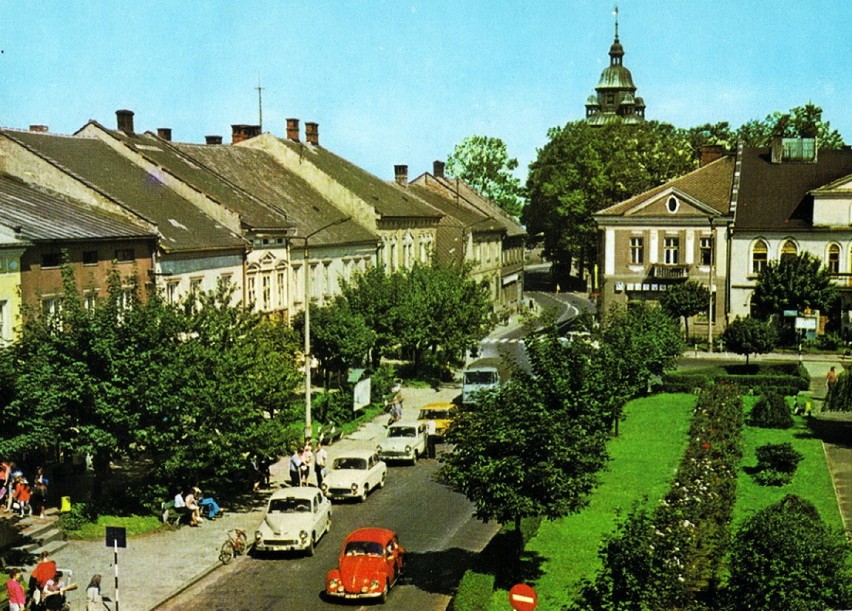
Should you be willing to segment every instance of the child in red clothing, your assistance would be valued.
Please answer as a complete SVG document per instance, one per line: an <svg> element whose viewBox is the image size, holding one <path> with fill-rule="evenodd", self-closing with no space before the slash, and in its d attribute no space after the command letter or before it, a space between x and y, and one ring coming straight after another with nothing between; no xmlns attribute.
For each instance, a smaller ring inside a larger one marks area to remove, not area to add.
<svg viewBox="0 0 852 611"><path fill-rule="evenodd" d="M31 487L25 478L19 477L16 482L13 496L18 505L20 511L20 515L24 516L25 512L31 515L32 511L30 504L31 492Z"/></svg>

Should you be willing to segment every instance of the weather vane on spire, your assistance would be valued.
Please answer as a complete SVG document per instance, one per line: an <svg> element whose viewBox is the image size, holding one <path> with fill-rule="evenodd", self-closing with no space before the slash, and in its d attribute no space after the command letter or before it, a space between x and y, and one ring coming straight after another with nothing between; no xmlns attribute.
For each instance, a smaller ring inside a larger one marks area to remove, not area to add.
<svg viewBox="0 0 852 611"><path fill-rule="evenodd" d="M615 39L617 42L618 38L618 14L619 12L618 5L615 5L613 10L612 13L615 17Z"/></svg>

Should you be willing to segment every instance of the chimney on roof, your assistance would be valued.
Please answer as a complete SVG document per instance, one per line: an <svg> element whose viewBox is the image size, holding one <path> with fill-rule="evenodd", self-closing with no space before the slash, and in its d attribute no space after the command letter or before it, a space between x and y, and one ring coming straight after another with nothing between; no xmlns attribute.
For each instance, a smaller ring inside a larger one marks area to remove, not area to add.
<svg viewBox="0 0 852 611"><path fill-rule="evenodd" d="M445 162L438 160L433 161L433 176L436 178L444 178L445 168Z"/></svg>
<svg viewBox="0 0 852 611"><path fill-rule="evenodd" d="M705 145L700 147L699 151L700 153L700 167L703 167L712 162L724 156L726 152L724 147L721 145Z"/></svg>
<svg viewBox="0 0 852 611"><path fill-rule="evenodd" d="M168 141L172 141L172 128L158 128L157 133L158 137L164 140Z"/></svg>
<svg viewBox="0 0 852 611"><path fill-rule="evenodd" d="M116 111L117 123L117 129L127 134L134 134L134 122L133 124L134 111L123 109Z"/></svg>
<svg viewBox="0 0 852 611"><path fill-rule="evenodd" d="M395 165L394 167L395 181L401 186L405 187L408 183L408 165Z"/></svg>
<svg viewBox="0 0 852 611"><path fill-rule="evenodd" d="M34 132L45 133L49 131L48 126L39 124L33 124L29 126L29 131Z"/></svg>
<svg viewBox="0 0 852 611"><path fill-rule="evenodd" d="M206 145L222 145L223 137L219 135L209 135L205 136Z"/></svg>
<svg viewBox="0 0 852 611"><path fill-rule="evenodd" d="M311 144L319 146L318 123L314 122L305 122L306 132L306 141Z"/></svg>
<svg viewBox="0 0 852 611"><path fill-rule="evenodd" d="M287 118L286 121L286 138L294 142L299 142L299 124L300 122L298 118Z"/></svg>
<svg viewBox="0 0 852 611"><path fill-rule="evenodd" d="M236 144L238 143L260 135L261 131L261 127L258 125L234 124L236 125L232 125L232 144Z"/></svg>

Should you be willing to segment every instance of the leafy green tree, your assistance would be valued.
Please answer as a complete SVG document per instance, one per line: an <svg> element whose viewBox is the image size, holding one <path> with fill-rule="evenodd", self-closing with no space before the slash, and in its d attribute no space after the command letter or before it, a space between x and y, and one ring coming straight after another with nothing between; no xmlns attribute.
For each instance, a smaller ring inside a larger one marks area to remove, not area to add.
<svg viewBox="0 0 852 611"><path fill-rule="evenodd" d="M682 317L684 321L685 337L689 337L688 319L700 313L708 311L710 294L706 286L695 281L690 280L684 283L671 286L664 294L660 302L661 307L672 316L676 318Z"/></svg>
<svg viewBox="0 0 852 611"><path fill-rule="evenodd" d="M594 128L581 119L549 131L547 144L538 152L537 159L531 164L526 186L529 201L522 214L522 219L530 236L543 235L545 256L554 263L561 274L568 273L575 261L580 268L590 270L597 258L597 226L592 217L595 212L681 175L695 168L697 164L687 132L666 124L652 121L638 125L610 124Z"/></svg>
<svg viewBox="0 0 852 611"><path fill-rule="evenodd" d="M849 608L852 603L852 573L849 569L850 546L843 534L829 530L812 503L795 495L787 495L778 502L763 509L747 519L735 534L730 557L730 574L726 589L731 609L785 609L793 611Z"/></svg>
<svg viewBox="0 0 852 611"><path fill-rule="evenodd" d="M786 256L777 261L769 262L758 275L751 301L753 316L764 320L773 315L780 315L783 310L803 311L808 308L825 312L831 311L837 302L838 294L837 286L833 283L827 267L823 266L821 260L806 252L794 256Z"/></svg>
<svg viewBox="0 0 852 611"><path fill-rule="evenodd" d="M623 407L628 401L648 389L652 380L661 377L666 370L674 366L684 347L678 323L671 318L660 308L636 301L627 307L613 306L603 318L600 330L601 336L600 359L606 366L597 382L607 397L606 403L610 420L616 431Z"/></svg>
<svg viewBox="0 0 852 611"><path fill-rule="evenodd" d="M327 306L311 308L311 350L325 373L324 378L324 387L328 389L331 375L363 363L375 342L376 332L368 327L363 317L354 311L346 299L339 298ZM294 319L293 327L304 336L304 313L300 312Z"/></svg>
<svg viewBox="0 0 852 611"><path fill-rule="evenodd" d="M750 317L742 318L738 317L731 322L723 333L722 338L727 348L736 354L745 355L747 365L751 354L764 354L772 351L777 341L777 333L772 325Z"/></svg>
<svg viewBox="0 0 852 611"><path fill-rule="evenodd" d="M509 156L505 142L499 138L486 136L475 135L464 138L447 158L447 170L454 176L460 178L482 195L515 218L520 216L523 202L522 197L523 191L520 180L512 173L518 166L518 160Z"/></svg>
<svg viewBox="0 0 852 611"><path fill-rule="evenodd" d="M597 474L607 460L606 445L608 424L595 397L597 389L592 387L592 378L584 374L592 368L594 347L585 342L565 344L552 337L528 345L532 373L519 371L497 391L481 394L476 408L463 408L447 432L447 440L456 446L453 452L442 456L441 474L454 489L466 495L474 505L477 517L505 524L514 522L520 550L520 520L532 516L560 517L579 510L586 504L588 495L597 483Z"/></svg>
<svg viewBox="0 0 852 611"><path fill-rule="evenodd" d="M372 364L374 369L378 367L381 358L389 348L396 343L396 331L398 324L395 316L402 289L402 278L400 274L389 275L383 266L373 266L362 272L354 274L351 280L341 281L341 294L348 304L353 313L361 316L369 329L376 333L372 357Z"/></svg>
<svg viewBox="0 0 852 611"><path fill-rule="evenodd" d="M831 128L830 123L822 119L823 109L809 102L803 106L792 108L788 113L782 113L777 111L769 115L762 120L752 120L742 125L736 132L737 137L749 146L762 147L770 146L773 137L816 137L820 148L840 149L844 144L843 138L837 130Z"/></svg>
<svg viewBox="0 0 852 611"><path fill-rule="evenodd" d="M466 272L455 267L434 265L430 266L415 264L412 268L401 273L400 295L394 319L396 323L395 334L403 350L412 357L415 367L421 366L425 353L431 354L434 364L443 367L461 356L465 350L474 346L490 329L491 304L486 287L471 280Z"/></svg>

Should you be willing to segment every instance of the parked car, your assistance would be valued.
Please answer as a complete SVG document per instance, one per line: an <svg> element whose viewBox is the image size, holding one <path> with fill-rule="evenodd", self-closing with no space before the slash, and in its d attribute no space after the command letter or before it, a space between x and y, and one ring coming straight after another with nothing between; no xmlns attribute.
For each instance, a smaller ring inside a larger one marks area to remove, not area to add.
<svg viewBox="0 0 852 611"><path fill-rule="evenodd" d="M386 602L390 588L398 581L404 565L405 550L399 543L396 532L381 528L362 528L354 531L347 536L342 545L338 560L338 566L327 573L325 591L328 596L347 599L371 598Z"/></svg>
<svg viewBox="0 0 852 611"><path fill-rule="evenodd" d="M315 546L321 537L330 530L332 511L331 503L318 488L312 486L283 488L274 492L270 498L262 520L255 532L254 552L278 552L302 550L309 556L313 555Z"/></svg>
<svg viewBox="0 0 852 611"><path fill-rule="evenodd" d="M426 454L427 448L427 424L420 422L398 422L388 427L386 438L382 440L378 447L378 455L380 459L387 461L393 460L410 461L413 466L420 456Z"/></svg>
<svg viewBox="0 0 852 611"><path fill-rule="evenodd" d="M419 422L426 424L427 428L427 433L442 440L445 433L450 424L455 417L457 410L455 404L447 402L438 402L428 404L420 408L418 418Z"/></svg>
<svg viewBox="0 0 852 611"><path fill-rule="evenodd" d="M356 498L362 501L366 500L368 493L377 488L383 487L386 479L387 467L385 463L379 459L376 451L364 450L352 450L334 459L331 469L324 478L322 488L327 497L332 499L351 498Z"/></svg>

